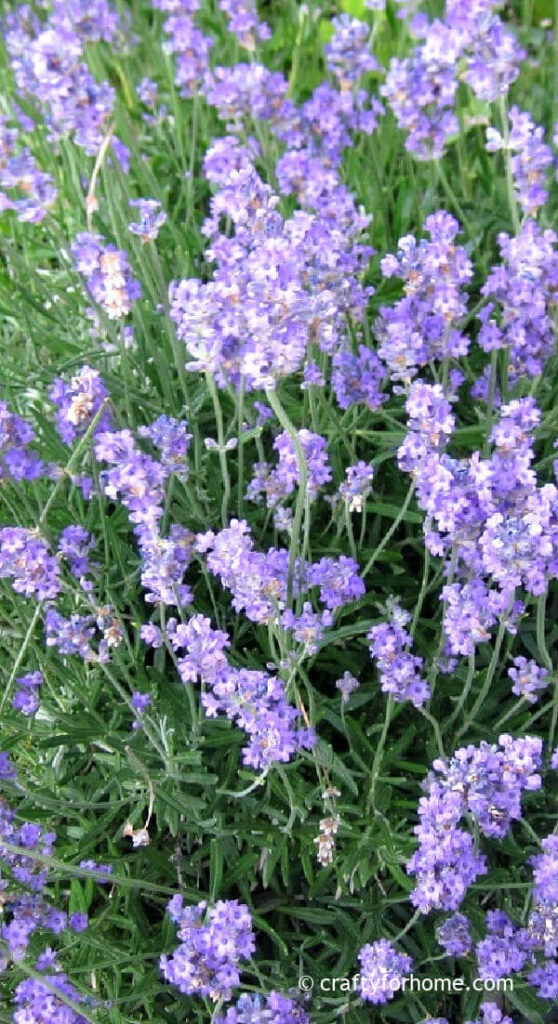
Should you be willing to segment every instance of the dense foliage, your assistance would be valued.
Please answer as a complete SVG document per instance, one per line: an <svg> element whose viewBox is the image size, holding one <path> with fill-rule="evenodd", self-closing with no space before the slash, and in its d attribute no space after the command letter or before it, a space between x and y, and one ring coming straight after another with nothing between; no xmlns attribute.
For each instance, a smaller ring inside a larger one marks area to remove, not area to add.
<svg viewBox="0 0 558 1024"><path fill-rule="evenodd" d="M558 996L558 677L553 663L558 605L557 314L558 6L546 0L367 0L300 4L285 0L110 0L34 0L3 5L0 73L0 504L1 671L0 816L0 1021L22 1024L176 1024L323 1024L372 1020L416 1024L543 1024ZM461 983L453 992L433 985L454 977Z"/></svg>

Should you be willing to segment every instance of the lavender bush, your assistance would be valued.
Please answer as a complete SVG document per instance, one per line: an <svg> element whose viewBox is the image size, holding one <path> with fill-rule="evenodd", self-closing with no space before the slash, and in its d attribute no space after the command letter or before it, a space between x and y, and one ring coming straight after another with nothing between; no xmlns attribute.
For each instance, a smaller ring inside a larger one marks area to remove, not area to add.
<svg viewBox="0 0 558 1024"><path fill-rule="evenodd" d="M2 332L0 431L1 742L0 747L0 1021L16 1024L330 1024L334 1021L415 1024L546 1024L558 999L558 626L557 356L558 5L547 0L347 0L328 4L236 0L33 0L3 5L0 74L0 313Z"/></svg>

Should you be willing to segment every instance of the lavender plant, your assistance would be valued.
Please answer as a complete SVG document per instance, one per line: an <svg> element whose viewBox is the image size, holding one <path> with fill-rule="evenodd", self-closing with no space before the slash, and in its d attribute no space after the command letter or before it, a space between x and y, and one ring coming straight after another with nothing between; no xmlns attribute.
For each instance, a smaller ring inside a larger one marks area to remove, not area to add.
<svg viewBox="0 0 558 1024"><path fill-rule="evenodd" d="M558 547L556 302L558 297L556 53L558 8L547 0L345 0L325 5L220 0L32 0L3 4L0 70L0 384L0 713L0 1021L16 1024L166 1024L322 1024L396 1020L404 1024L549 1024L558 993L558 677L556 671Z"/></svg>

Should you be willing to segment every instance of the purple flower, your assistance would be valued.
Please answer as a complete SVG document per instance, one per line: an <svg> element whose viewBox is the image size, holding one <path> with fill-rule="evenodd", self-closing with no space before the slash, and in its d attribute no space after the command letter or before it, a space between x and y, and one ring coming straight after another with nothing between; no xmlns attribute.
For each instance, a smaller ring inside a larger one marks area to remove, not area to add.
<svg viewBox="0 0 558 1024"><path fill-rule="evenodd" d="M110 606L101 607L97 613L84 616L74 613L67 619L55 608L50 605L45 616L45 640L47 647L54 647L63 655L77 655L87 662L106 663L110 658L111 649L119 645L123 638L122 626ZM97 641L97 650L91 645L93 640Z"/></svg>
<svg viewBox="0 0 558 1024"><path fill-rule="evenodd" d="M277 466L273 469L266 463L256 463L255 474L247 489L247 499L258 502L264 497L267 508L274 510L300 485L299 465L294 443L289 434L285 431L276 438L273 447L280 454ZM298 439L306 462L307 474L307 492L309 501L313 501L325 484L331 480L331 470L328 460L327 443L324 438L305 429L300 429L298 433Z"/></svg>
<svg viewBox="0 0 558 1024"><path fill-rule="evenodd" d="M108 397L108 393L99 372L85 365L68 381L56 377L49 392L49 398L56 408L56 429L63 441L68 445L84 434ZM111 413L105 408L95 428L95 433L110 429L112 425Z"/></svg>
<svg viewBox="0 0 558 1024"><path fill-rule="evenodd" d="M68 920L70 928L75 932L79 933L87 929L89 922L88 914L76 912L70 915Z"/></svg>
<svg viewBox="0 0 558 1024"><path fill-rule="evenodd" d="M161 631L156 625L150 622L141 625L140 630L140 637L145 643L154 648L158 648L162 646L163 641Z"/></svg>
<svg viewBox="0 0 558 1024"><path fill-rule="evenodd" d="M139 222L133 222L128 225L130 232L140 237L142 242L155 241L161 228L167 222L167 215L161 208L161 203L156 200L139 199L137 200L130 200L130 206L137 208L139 212Z"/></svg>
<svg viewBox="0 0 558 1024"><path fill-rule="evenodd" d="M199 614L191 617L187 623L176 625L169 624L167 630L172 647L176 651L185 651L178 662L182 682L195 682L199 680L211 683L227 670L228 664L224 651L230 644L228 635L221 631L212 629L210 620Z"/></svg>
<svg viewBox="0 0 558 1024"><path fill-rule="evenodd" d="M146 593L146 600L152 604L186 605L192 602L192 591L182 580L193 553L193 535L184 527L177 523L171 525L168 538L159 534L159 524L163 514L164 486L171 471L186 476L185 461L191 435L186 432L186 423L164 415L148 427L141 427L138 432L149 439L160 449L162 457L160 461L142 453L136 446L134 437L130 431L104 432L97 437L95 453L98 460L112 463L111 468L101 472L101 482L105 494L112 500L119 499L128 510L139 546L142 559L141 581Z"/></svg>
<svg viewBox="0 0 558 1024"><path fill-rule="evenodd" d="M434 909L456 910L468 888L487 869L485 857L476 851L471 835L458 826L466 815L471 817L482 834L490 837L502 838L508 834L512 821L521 818L521 799L523 792L537 790L542 785L539 773L542 741L534 737L513 738L505 734L500 736L498 745L482 744L459 749L450 759L437 759L425 783L426 796L419 801L419 825L414 829L419 841L419 847L407 865L408 872L416 876L416 887L411 896L411 902L425 914Z"/></svg>
<svg viewBox="0 0 558 1024"><path fill-rule="evenodd" d="M20 222L39 223L48 215L57 198L57 190L50 175L40 170L34 158L28 149L24 149L18 154L14 154L6 161L0 161L0 189L7 189L11 195L0 190L0 214L6 210L13 210Z"/></svg>
<svg viewBox="0 0 558 1024"><path fill-rule="evenodd" d="M283 612L281 619L281 625L288 630L292 630L295 641L302 646L307 656L317 653L323 640L325 630L333 624L333 614L329 611L318 613L314 612L310 602L305 602L301 614L297 616L290 610Z"/></svg>
<svg viewBox="0 0 558 1024"><path fill-rule="evenodd" d="M530 860L534 870L534 882L532 892L533 905L528 922L528 929L538 948L542 949L546 957L556 957L558 953L558 836L550 835L541 841L543 853L533 856Z"/></svg>
<svg viewBox="0 0 558 1024"><path fill-rule="evenodd" d="M59 563L51 553L47 542L36 530L28 530L22 527L5 527L0 529L0 578L11 579L14 591L40 601L56 597L61 588Z"/></svg>
<svg viewBox="0 0 558 1024"><path fill-rule="evenodd" d="M255 948L251 917L248 907L234 900L217 902L210 910L204 901L195 906L184 907L181 896L176 896L168 903L167 911L177 926L180 943L171 956L161 956L160 965L164 978L186 995L208 996L215 1001L231 998L232 990L240 984L239 966L250 958Z"/></svg>
<svg viewBox="0 0 558 1024"><path fill-rule="evenodd" d="M250 117L256 120L268 120L273 124L274 120L281 116L283 101L289 85L281 73L270 71L262 63L238 63L231 67L216 66L205 76L204 91L206 101L217 109L219 117L233 130L239 128L244 118Z"/></svg>
<svg viewBox="0 0 558 1024"><path fill-rule="evenodd" d="M93 661L97 658L90 644L95 635L95 626L93 616L81 616L74 613L68 620L51 606L47 611L45 618L45 640L47 647L55 647L61 654L75 654L87 661Z"/></svg>
<svg viewBox="0 0 558 1024"><path fill-rule="evenodd" d="M464 287L472 277L473 269L465 248L454 243L460 228L458 221L445 211L441 210L427 217L423 228L431 238L418 241L411 235L400 238L398 254L385 256L381 264L383 276L401 278L404 283L404 296L392 307L381 307L375 329L381 343L377 353L388 366L393 380L410 380L416 373L417 368L448 357L455 358L467 354L470 342L460 329L460 322L467 310Z"/></svg>
<svg viewBox="0 0 558 1024"><path fill-rule="evenodd" d="M189 12L195 9L190 2L186 7L183 3L179 5L165 6L160 8L174 13L164 21L163 28L168 37L164 45L165 51L175 57L175 81L181 96L188 97L198 93L208 69L209 54L214 41L199 30Z"/></svg>
<svg viewBox="0 0 558 1024"><path fill-rule="evenodd" d="M537 990L537 994L542 998L555 1001L558 996L558 963L554 960L548 960L543 964L536 967L529 973L528 978L531 985Z"/></svg>
<svg viewBox="0 0 558 1024"><path fill-rule="evenodd" d="M142 715L147 708L152 702L152 698L147 694L143 694L137 691L134 691L131 697L130 702L137 714L137 719L133 722L132 727L135 731L142 727Z"/></svg>
<svg viewBox="0 0 558 1024"><path fill-rule="evenodd" d="M343 703L348 703L351 693L358 689L360 685L359 681L348 671L346 671L341 678L337 679L335 685L337 689L341 692Z"/></svg>
<svg viewBox="0 0 558 1024"><path fill-rule="evenodd" d="M522 586L529 592L539 596L547 590L549 580L555 578L558 573L558 550L557 537L558 515L558 490L554 485L548 484L530 494L519 514L507 516L500 512L496 512L488 518L480 542L485 570L504 590Z"/></svg>
<svg viewBox="0 0 558 1024"><path fill-rule="evenodd" d="M15 709L28 716L34 716L38 710L39 704L39 695L38 691L43 682L43 677L40 671L32 672L16 679L17 688L12 701L12 705Z"/></svg>
<svg viewBox="0 0 558 1024"><path fill-rule="evenodd" d="M524 55L514 35L507 31L502 21L494 12L494 0L455 0L447 5L445 20L436 19L430 23L426 17L414 19L413 33L425 41L413 49L409 58L392 58L382 93L388 100L400 127L408 133L405 147L422 160L437 160L443 155L446 144L460 130L455 108L456 96L460 78L466 82L480 99L491 102L506 94L519 72L519 64Z"/></svg>
<svg viewBox="0 0 558 1024"><path fill-rule="evenodd" d="M14 767L8 754L4 751L0 751L0 780L7 780L12 781L17 778L17 773L15 767Z"/></svg>
<svg viewBox="0 0 558 1024"><path fill-rule="evenodd" d="M70 525L61 532L58 544L58 550L68 561L71 574L80 581L92 570L89 561L89 554L96 544L95 537L82 527L78 525ZM86 590L91 587L86 585Z"/></svg>
<svg viewBox="0 0 558 1024"><path fill-rule="evenodd" d="M243 749L243 762L255 769L267 769L274 761L287 762L299 749L311 747L316 739L310 731L298 728L300 713L287 702L282 681L261 671L235 668L229 665L225 652L230 644L228 634L212 629L210 620L196 614L185 624L167 625L170 642L179 655L177 662L181 678L185 683L200 680L206 687L201 699L206 715L213 718L222 712L248 734L248 743Z"/></svg>
<svg viewBox="0 0 558 1024"><path fill-rule="evenodd" d="M45 469L44 463L34 451L28 449L28 445L35 439L35 433L32 427L17 415L11 413L6 403L0 401L0 481L7 476L17 480L33 480L42 475Z"/></svg>
<svg viewBox="0 0 558 1024"><path fill-rule="evenodd" d="M412 971L413 963L412 959L405 954L399 953L387 939L380 939L372 944L368 944L362 947L358 955L361 967L360 974L359 990L363 1000L376 1004L381 1004L393 999L401 987L401 983L404 976Z"/></svg>
<svg viewBox="0 0 558 1024"><path fill-rule="evenodd" d="M338 497L347 504L349 512L362 512L365 504L365 500L371 491L375 469L373 463L366 463L362 460L346 468L346 480L341 483L338 490Z"/></svg>
<svg viewBox="0 0 558 1024"><path fill-rule="evenodd" d="M216 1018L215 1024L260 1024L310 1024L310 1018L301 1005L297 1000L276 992L271 992L267 997L245 994L241 995L235 1006L228 1009L225 1015Z"/></svg>
<svg viewBox="0 0 558 1024"><path fill-rule="evenodd" d="M455 913L438 926L436 933L438 942L442 947L447 955L459 957L466 956L471 950L473 944L470 932L470 923L468 918L464 915L459 913Z"/></svg>
<svg viewBox="0 0 558 1024"><path fill-rule="evenodd" d="M48 929L58 934L67 927L67 915L44 900L43 893L48 880L48 868L43 860L39 861L36 856L51 858L56 835L52 832L46 832L37 823L18 820L14 812L3 799L0 803L0 855L10 877L9 897L5 902L2 921L1 937L12 959L19 961L25 957L31 937L39 929ZM15 779L15 772L11 771L7 758L0 756L0 775L4 778ZM0 958L0 969L5 966L5 958ZM0 888L5 888L5 883L0 883Z"/></svg>
<svg viewBox="0 0 558 1024"><path fill-rule="evenodd" d="M53 0L53 21L55 25L72 29L85 42L95 42L101 40L113 44L123 29L118 12L114 6L107 0Z"/></svg>
<svg viewBox="0 0 558 1024"><path fill-rule="evenodd" d="M483 1003L480 1008L480 1012L481 1016L474 1021L467 1021L466 1024L514 1024L511 1018L505 1015L499 1007L493 1003Z"/></svg>
<svg viewBox="0 0 558 1024"><path fill-rule="evenodd" d="M18 1007L13 1016L14 1024L87 1024L85 1017L78 1013L68 1006L68 998L75 1003L85 1002L85 998L70 983L64 973L44 974L44 981L32 978L27 978L16 986L14 994L14 1003ZM52 993L52 989L61 993L61 997Z"/></svg>
<svg viewBox="0 0 558 1024"><path fill-rule="evenodd" d="M89 233L82 233L77 235L71 246L71 251L77 270L85 277L88 290L94 300L110 320L121 320L129 314L133 303L141 297L142 292L140 283L133 276L127 253L106 242L103 236Z"/></svg>
<svg viewBox="0 0 558 1024"><path fill-rule="evenodd" d="M282 610L286 603L289 553L283 549L269 549L266 554L255 551L247 522L233 519L228 527L216 534L204 537L203 552L207 552L207 566L210 572L219 577L222 585L232 593L234 610L243 611L253 622L266 622L275 618L278 610ZM300 575L300 564L296 576Z"/></svg>
<svg viewBox="0 0 558 1024"><path fill-rule="evenodd" d="M509 110L509 119L511 123L507 147L511 155L510 161L516 195L521 208L527 217L536 216L538 209L544 205L548 197L548 191L545 185L547 173L554 162L551 147L544 142L544 129L534 123L530 115L515 106ZM486 149L492 151L506 149L506 142L499 132L492 128L488 128Z"/></svg>
<svg viewBox="0 0 558 1024"><path fill-rule="evenodd" d="M428 41L421 46L417 46L407 58L392 58L385 81L379 92L387 99L401 129L407 132L406 148L419 159L427 161L439 159L443 155L446 144L450 137L458 132L459 124L454 108L458 82L455 71L461 48L461 41L458 35L437 19L428 28Z"/></svg>
<svg viewBox="0 0 558 1024"><path fill-rule="evenodd" d="M149 438L154 446L159 449L162 464L168 472L180 473L184 480L188 473L187 456L192 436L187 430L188 425L185 420L179 420L166 415L162 415L150 425L138 427L138 433L140 437Z"/></svg>
<svg viewBox="0 0 558 1024"><path fill-rule="evenodd" d="M479 99L489 102L493 102L500 97L506 95L519 73L519 65L525 54L514 34L508 31L500 18L493 13L494 0L481 0L481 11L484 17L480 17L474 6L469 6L465 3L457 4L455 10L458 19L469 16L468 28L472 33L471 43L468 48L466 68L462 75L464 81L468 84Z"/></svg>
<svg viewBox="0 0 558 1024"><path fill-rule="evenodd" d="M100 883L108 882L113 871L113 865L109 864L99 864L93 860L87 859L79 862L79 867L94 874L97 881L102 882Z"/></svg>
<svg viewBox="0 0 558 1024"><path fill-rule="evenodd" d="M415 706L420 707L430 696L429 684L419 675L423 665L423 659L410 653L409 649L412 644L412 638L405 628L412 616L393 599L388 603L388 621L372 627L366 638L371 642L369 650L372 658L377 662L382 692L390 693L398 703L409 699Z"/></svg>
<svg viewBox="0 0 558 1024"><path fill-rule="evenodd" d="M274 387L278 378L298 371L306 364L310 345L315 342L322 351L333 352L348 342L347 320L361 320L370 291L358 280L371 252L357 240L369 219L358 213L353 199L335 173L330 192L316 196L317 213L298 209L287 219L277 209L279 198L261 178L253 164L254 149L229 138L217 141L209 150L203 165L210 180L220 186L210 203L210 215L201 229L210 242L204 256L216 266L212 279L204 282L197 278L170 283L170 313L178 338L185 343L189 371L210 372L220 387L244 385L247 390ZM228 107L222 114L235 123L249 112L256 116L265 97L264 85L270 72L258 65L239 65L241 72L215 69L212 80L216 88L207 95L211 103L224 96ZM372 392L374 372L364 388L364 397ZM230 223L231 231L223 232L223 221Z"/></svg>
<svg viewBox="0 0 558 1024"><path fill-rule="evenodd" d="M503 233L497 236L503 263L492 268L481 290L484 297L490 300L477 315L481 323L478 339L480 346L487 352L506 347L509 352L510 380L512 384L523 376L534 377L540 374L553 350L554 342L552 314L558 286L558 255L555 246L558 235L552 230L541 230L533 220L526 220L517 236L513 237Z"/></svg>
<svg viewBox="0 0 558 1024"><path fill-rule="evenodd" d="M319 562L309 566L307 572L307 581L309 587L319 586L320 594L320 601L331 611L357 600L365 594L365 585L358 572L359 566L351 557L341 556L337 559L324 557Z"/></svg>
<svg viewBox="0 0 558 1024"><path fill-rule="evenodd" d="M537 691L545 689L548 685L548 670L540 666L533 660L520 656L513 660L514 667L508 670L508 676L513 680L512 693L524 698L531 703L535 703L538 699Z"/></svg>
<svg viewBox="0 0 558 1024"><path fill-rule="evenodd" d="M372 410L378 409L387 397L381 391L382 384L386 373L385 366L374 352L362 344L356 355L348 351L339 351L333 356L332 365L332 387L337 401L342 409L346 410L356 404L362 403Z"/></svg>
<svg viewBox="0 0 558 1024"><path fill-rule="evenodd" d="M55 5L54 11L45 21L29 14L29 8L24 5L9 16L4 38L19 93L40 103L50 139L55 141L68 136L90 156L96 155L105 137L107 122L112 113L116 91L106 82L97 82L83 59L84 40L105 38L114 40L114 31L118 24L117 14L102 0L95 0L94 6L82 0L63 0ZM113 147L119 143L114 138Z"/></svg>
<svg viewBox="0 0 558 1024"><path fill-rule="evenodd" d="M259 21L255 0L219 0L218 6L227 16L229 31L235 35L241 46L251 51L255 50L257 42L263 42L271 37L271 31L267 23Z"/></svg>
<svg viewBox="0 0 558 1024"><path fill-rule="evenodd" d="M151 704L151 697L147 694L143 694L137 691L132 694L131 703L136 711L140 714Z"/></svg>
<svg viewBox="0 0 558 1024"><path fill-rule="evenodd" d="M326 66L338 81L341 90L350 90L362 75L378 69L378 65L369 48L369 27L366 23L355 18L351 18L349 14L343 14L332 19L333 36L325 48Z"/></svg>
<svg viewBox="0 0 558 1024"><path fill-rule="evenodd" d="M478 962L478 974L481 979L497 979L522 970L529 957L533 945L527 929L516 929L506 914L502 911L489 911L487 915L487 937L475 945L475 949Z"/></svg>
<svg viewBox="0 0 558 1024"><path fill-rule="evenodd" d="M447 651L452 654L472 655L478 643L487 642L490 638L490 629L500 620L505 619L508 632L515 633L515 624L524 607L520 602L511 603L514 593L509 591L491 590L478 578L467 584L449 584L443 587L441 594L444 604L443 628L447 643Z"/></svg>

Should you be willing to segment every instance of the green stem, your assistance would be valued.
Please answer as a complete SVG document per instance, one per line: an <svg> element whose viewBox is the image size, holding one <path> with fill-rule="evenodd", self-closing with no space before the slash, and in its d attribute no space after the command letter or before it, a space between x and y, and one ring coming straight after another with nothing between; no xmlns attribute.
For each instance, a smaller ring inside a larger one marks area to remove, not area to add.
<svg viewBox="0 0 558 1024"><path fill-rule="evenodd" d="M305 528L305 546L307 546L309 527L309 521L307 500L308 482L308 466L297 431L287 414L275 390L267 389L266 394L267 399L277 418L291 439L294 447L297 463L299 478L289 553L288 584L288 604L292 607L296 563L299 551L299 541L305 506L307 512Z"/></svg>
<svg viewBox="0 0 558 1024"><path fill-rule="evenodd" d="M445 724L447 730L459 716L467 700L475 673L475 654L473 649L473 653L469 655L469 663L467 676L463 690L453 711Z"/></svg>
<svg viewBox="0 0 558 1024"><path fill-rule="evenodd" d="M144 714L142 717L142 729L165 766L169 775L171 774L169 768L168 761L165 750L160 746L157 738L148 723L148 716ZM136 711L131 701L130 696L125 689L113 675L103 662L99 662L99 666L104 674L121 698L126 704L135 717Z"/></svg>
<svg viewBox="0 0 558 1024"><path fill-rule="evenodd" d="M509 148L510 140L508 114L506 100L505 96L501 96L498 101L499 105L500 117L502 125L502 136L504 140L504 156L507 194L511 217L515 233L517 234L520 229L520 221L510 161L510 150Z"/></svg>
<svg viewBox="0 0 558 1024"><path fill-rule="evenodd" d="M431 713L425 708L421 706L417 708L419 712L431 726L435 735L437 746L441 758L445 757L445 751L440 729L439 724Z"/></svg>
<svg viewBox="0 0 558 1024"><path fill-rule="evenodd" d="M245 383L244 376L241 379L237 400L237 427L238 449L238 495L237 506L238 518L242 519L244 491L244 445L242 436L243 430L244 403Z"/></svg>
<svg viewBox="0 0 558 1024"><path fill-rule="evenodd" d="M406 497L402 506L392 525L386 533L378 546L373 553L364 569L362 573L363 579L368 574L379 556L389 542L405 515L409 506L414 493L414 481L408 491Z"/></svg>
<svg viewBox="0 0 558 1024"><path fill-rule="evenodd" d="M392 941L394 945L398 943L410 930L422 914L422 910L417 909L413 915L409 920L403 929L394 937Z"/></svg>
<svg viewBox="0 0 558 1024"><path fill-rule="evenodd" d="M512 706L496 723L494 727L494 732L499 733L505 723L515 714L522 710L524 706L528 704L525 697L521 697L519 700L514 702Z"/></svg>
<svg viewBox="0 0 558 1024"><path fill-rule="evenodd" d="M447 177L440 161L437 161L435 165L439 179L448 198L458 216L462 227L465 227L470 240L474 239L475 233L473 228L458 199Z"/></svg>
<svg viewBox="0 0 558 1024"><path fill-rule="evenodd" d="M101 404L97 412L93 418L87 430L77 445L61 475L50 494L48 499L40 515L36 528L40 531L47 517L49 512L61 489L66 479L70 475L93 433L104 412L109 400L105 399Z"/></svg>
<svg viewBox="0 0 558 1024"><path fill-rule="evenodd" d="M417 600L410 630L410 636L414 637L416 628L426 593L428 580L430 561L430 550L425 545L423 572L420 591Z"/></svg>
<svg viewBox="0 0 558 1024"><path fill-rule="evenodd" d="M295 84L299 69L301 54L301 47L304 34L305 19L306 15L299 11L299 25L293 50L293 55L288 82L288 96L292 96L294 91Z"/></svg>
<svg viewBox="0 0 558 1024"><path fill-rule="evenodd" d="M351 518L351 513L347 502L345 500L344 505L344 515L351 554L356 563L358 560L358 556L354 534Z"/></svg>
<svg viewBox="0 0 558 1024"><path fill-rule="evenodd" d="M536 625L536 634L537 646L544 666L549 672L553 672L553 664L547 647L545 634L547 591L540 596L537 602Z"/></svg>
<svg viewBox="0 0 558 1024"><path fill-rule="evenodd" d="M11 853L26 857L61 873L61 877L74 877L110 883L110 885L118 885L124 888L134 889L167 895L176 895L176 889L162 886L144 879L136 879L126 876L120 876L110 873L105 875L98 869L91 869L70 865L63 861L35 851L30 853L29 849L5 842L2 842L3 849Z"/></svg>
<svg viewBox="0 0 558 1024"><path fill-rule="evenodd" d="M90 1024L98 1024L97 1018L89 1014L83 1003L75 1001L71 998L60 988L54 985L49 979L49 977L31 967L23 960L17 960L17 967L28 977L41 984L45 988L59 1001L75 1012L78 1018L90 1022ZM0 949L9 961L11 958L7 944L0 942Z"/></svg>
<svg viewBox="0 0 558 1024"><path fill-rule="evenodd" d="M219 450L219 457L223 487L223 493L221 507L221 516L223 528L226 528L228 524L228 508L231 491L231 485L227 462L225 447L225 441L222 411L215 383L211 372L206 372L206 380L213 404L217 428L217 435Z"/></svg>
<svg viewBox="0 0 558 1024"><path fill-rule="evenodd" d="M389 694L387 699L383 726L375 753L372 766L370 787L367 802L367 811L374 807L374 802L376 786L380 772L384 750L390 725L393 717L394 709L394 700L392 694Z"/></svg>
<svg viewBox="0 0 558 1024"><path fill-rule="evenodd" d="M13 684L24 658L39 618L44 608L44 602L38 602L36 607L22 644L14 663L0 703L0 714Z"/></svg>
<svg viewBox="0 0 558 1024"><path fill-rule="evenodd" d="M537 645L543 664L550 674L551 681L553 689L552 698L552 713L549 733L548 748L549 756L552 756L553 751L558 720L558 679L554 673L552 661L547 647L545 634L547 591L538 600L537 604L536 623L536 635Z"/></svg>
<svg viewBox="0 0 558 1024"><path fill-rule="evenodd" d="M489 389L487 410L486 423L486 434L484 450L485 457L488 454L490 447L490 438L492 430L494 411L494 406L497 378L497 371L498 351L494 350L491 354Z"/></svg>
<svg viewBox="0 0 558 1024"><path fill-rule="evenodd" d="M502 645L506 631L508 615L511 609L512 601L504 614L500 623L491 659L487 671L486 677L483 685L470 713L467 717L462 727L458 730L456 738L458 740L467 730L471 723L475 721L476 716L484 703L489 693L497 666Z"/></svg>

